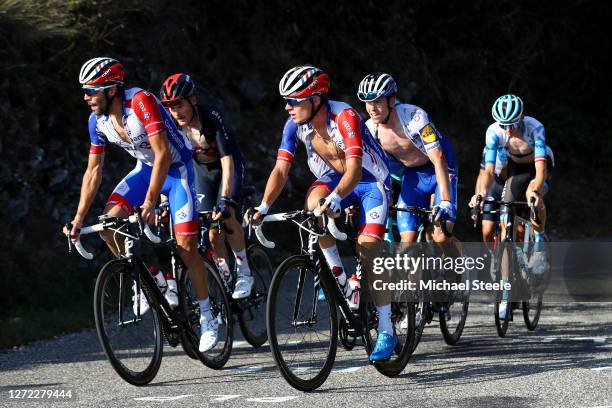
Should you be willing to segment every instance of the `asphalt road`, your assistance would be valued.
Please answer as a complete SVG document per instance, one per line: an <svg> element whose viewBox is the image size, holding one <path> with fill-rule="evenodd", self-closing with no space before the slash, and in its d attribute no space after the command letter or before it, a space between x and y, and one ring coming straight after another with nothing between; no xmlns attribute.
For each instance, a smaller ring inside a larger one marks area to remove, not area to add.
<svg viewBox="0 0 612 408"><path fill-rule="evenodd" d="M360 346L349 352L339 348L334 370L325 384L317 392L303 393L290 387L276 369L268 347L253 349L243 341L236 341L232 356L224 369L214 371L185 356L180 348L166 347L161 369L149 386L137 387L127 384L116 375L101 350L95 331L88 330L0 353L0 406L33 407L63 406L104 407L252 406L339 407L393 407L397 406L442 407L612 407L612 304L546 305L538 329L528 333L520 318L511 323L507 337L503 339L496 337L491 305L472 305L463 337L457 347L446 346L435 323L426 328L424 337L406 369L398 378L386 378L368 365L364 349ZM71 399L15 399L16 390L71 390Z"/></svg>

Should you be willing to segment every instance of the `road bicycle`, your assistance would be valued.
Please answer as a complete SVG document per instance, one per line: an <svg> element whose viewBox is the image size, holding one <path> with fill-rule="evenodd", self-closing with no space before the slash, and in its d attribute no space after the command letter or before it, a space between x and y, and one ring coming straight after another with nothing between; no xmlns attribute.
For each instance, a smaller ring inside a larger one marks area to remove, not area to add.
<svg viewBox="0 0 612 408"><path fill-rule="evenodd" d="M272 222L288 222L298 225L301 245L300 253L284 260L276 270L270 287L267 310L267 319L269 340L274 359L281 373L291 386L301 391L312 391L323 384L331 372L335 359L339 337L361 338L369 356L376 342L378 319L372 295L370 293L367 273L361 274L361 283L359 308L356 312L351 309L331 271L317 249L318 238L329 233L339 241L348 240L356 245L355 240L338 229L333 218L310 211L299 210L289 212L267 215L263 219L263 224L255 230L256 236L265 247L274 248L276 244L267 240L263 233L263 225ZM406 366L413 350L414 334L414 300L407 297L391 303L392 319L398 340L394 355L390 360L374 363L375 368L384 375L397 376ZM399 326L407 315L408 326L403 329ZM324 300L317 300L320 287L323 291ZM340 311L341 319L337 318L337 307ZM361 262L357 259L357 270Z"/></svg>
<svg viewBox="0 0 612 408"><path fill-rule="evenodd" d="M93 259L93 254L86 250L80 241L82 236L103 231L113 231L112 239L117 247L123 249L120 259L111 260L102 267L97 277L94 295L94 308L96 329L101 344L113 368L125 381L138 386L148 384L157 375L162 359L164 338L171 347L182 346L188 355L197 357L204 364L212 368L220 368L214 349L205 353L199 352L199 311L186 301L184 284L178 285L179 307L172 309L148 268L142 254L144 244L152 244L156 250L165 248L170 250L171 256L172 274L177 282L186 282L187 270L179 256L171 224L169 238L163 242L139 217L139 208L135 208L135 214L125 219L101 215L98 224L81 228L79 238L74 247L80 255L89 260ZM217 273L211 273L211 266L204 260L208 276L208 287L212 316L219 321L219 343L216 347L227 347L227 338L231 339L232 323L229 298ZM141 311L141 296L145 297L151 310ZM68 248L70 253L73 245L68 237Z"/></svg>
<svg viewBox="0 0 612 408"><path fill-rule="evenodd" d="M514 310L522 309L523 319L528 330L532 331L536 329L541 314L543 294L550 278L551 272L550 262L546 262L547 267L543 274L534 274L529 266L529 260L533 256L535 243L531 220L518 214L529 213L529 218L534 220L537 225L540 221L533 200L529 203L522 201L510 201L496 200L490 197L484 198L484 203L496 204L500 206L498 210L484 210L480 207L483 200L482 196L478 196L475 208L480 210L477 214L500 214L505 206L507 217L505 238L501 240L501 222L497 221L493 243L492 275L498 283L503 277L502 270L507 271L508 281L513 289L509 291L500 291L495 302L494 313L497 333L501 337L505 337L510 321L513 321ZM505 296L508 302L508 310L505 316L500 316L499 307ZM548 257L548 252L545 245L545 256Z"/></svg>
<svg viewBox="0 0 612 408"><path fill-rule="evenodd" d="M438 313L440 330L446 343L450 345L455 345L462 335L468 314L470 292L469 285L466 284L466 288L446 293L434 292L426 290L421 290L417 285L416 296L416 308L415 349L420 341L426 324L430 324ZM416 244L411 246L416 250L412 252L413 256L423 256L423 259L433 259L440 258L446 245L455 245L450 243L439 246L427 240L427 235L433 230L435 214L432 210L413 206L403 207L394 207L390 207L391 212L407 212L417 215L420 220ZM468 276L450 271L446 272L441 269L426 268L415 272L422 282L434 279L438 281L447 279L457 283L466 282ZM453 235L447 230L445 221L439 224L443 233L449 238Z"/></svg>

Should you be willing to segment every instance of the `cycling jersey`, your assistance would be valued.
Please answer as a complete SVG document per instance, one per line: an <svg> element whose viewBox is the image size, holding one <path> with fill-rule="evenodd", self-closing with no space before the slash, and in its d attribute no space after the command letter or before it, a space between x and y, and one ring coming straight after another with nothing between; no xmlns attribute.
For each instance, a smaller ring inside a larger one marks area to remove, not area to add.
<svg viewBox="0 0 612 408"><path fill-rule="evenodd" d="M200 132L205 139L205 143L200 144L197 140L192 140L195 149L194 153L196 182L195 186L198 203L198 211L211 211L216 204L222 188L221 183L222 179L221 158L231 155L233 163L233 175L231 183L229 197L234 201L230 204L238 211L241 201L241 192L244 175L244 167L240 150L226 128L220 111L212 106L199 104L196 106L201 126Z"/></svg>
<svg viewBox="0 0 612 408"><path fill-rule="evenodd" d="M522 133L524 141L531 147L532 151L526 154L513 154L511 147L509 145L509 137L498 123L494 123L489 126L486 132L486 143L485 164L492 164L496 163L496 158L499 151L499 147L503 147L507 149L508 156L523 157L533 154L534 162L546 160L546 155L547 151L545 139L545 130L543 125L533 117L525 116L520 125L520 129Z"/></svg>
<svg viewBox="0 0 612 408"><path fill-rule="evenodd" d="M496 159L494 172L497 177L500 177L504 167L508 163L508 158L506 148L502 146L498 146L498 150L496 155ZM485 169L485 165L486 145L483 149L480 167L483 171Z"/></svg>
<svg viewBox="0 0 612 408"><path fill-rule="evenodd" d="M103 153L107 142L119 145L131 155L148 166L152 166L155 157L147 138L154 137L166 129L169 148L172 155L172 164L191 162L192 148L188 139L175 125L170 115L161 105L155 96L139 88L129 88L125 92L122 104L123 118L123 127L130 140L129 142L124 141L114 128L110 116L91 114L89 120L89 130L91 142L90 153L95 154Z"/></svg>
<svg viewBox="0 0 612 408"><path fill-rule="evenodd" d="M169 198L171 214L177 235L197 235L198 224L195 209L194 177L192 159L192 147L187 137L179 131L171 117L152 94L139 88L129 88L125 92L122 102L122 124L130 142L123 140L115 129L109 115L99 115L91 114L89 120L89 130L91 143L90 154L103 154L107 142L118 145L138 160L136 167L117 185L106 204L119 206L129 214L133 212L133 207L143 203L149 187L154 157L154 153L148 139L166 131L169 149L172 157L172 161L161 192Z"/></svg>
<svg viewBox="0 0 612 408"><path fill-rule="evenodd" d="M198 163L207 165L209 169L217 168L221 168L220 158L231 155L236 166L241 168L242 158L240 150L227 130L224 124L222 116L219 110L211 106L199 104L196 106L201 126L200 131L206 141L207 146L201 145L194 140L193 144L196 150L194 157Z"/></svg>
<svg viewBox="0 0 612 408"><path fill-rule="evenodd" d="M396 103L394 109L397 113L404 135L399 135L409 139L422 153L426 155L435 149L441 149L446 160L449 173L450 200L452 207L452 213L449 220L454 222L456 217L457 186L458 178L454 150L449 139L440 133L429 119L427 113L416 105ZM403 170L401 191L397 205L401 208L412 206L424 208L429 208L431 194L435 194L434 205L438 205L441 201L440 190L438 186L433 162L429 161L425 165L414 167L408 167L404 166ZM399 232L416 231L421 221L417 215L400 211L397 215L397 223ZM365 123L376 138L378 134L378 125L370 119Z"/></svg>
<svg viewBox="0 0 612 408"><path fill-rule="evenodd" d="M362 159L363 174L370 174L377 180L388 186L389 174L385 153L369 132L358 113L346 103L329 100L328 105L327 130L333 142L344 154L345 159L357 157ZM334 170L313 150L310 135L314 130L311 124L297 125L289 117L283 129L281 145L278 151L277 160L292 162L297 148L298 140L303 142L306 147L309 167L317 179Z"/></svg>
<svg viewBox="0 0 612 408"><path fill-rule="evenodd" d="M426 112L417 106L409 104L395 104L394 109L397 113L400 123L404 131L404 136L412 141L413 144L425 155L432 150L438 148L443 147L441 143L444 137L441 133L437 131L434 124L430 121ZM372 119L366 121L367 126L373 136L377 137L378 125L374 123Z"/></svg>

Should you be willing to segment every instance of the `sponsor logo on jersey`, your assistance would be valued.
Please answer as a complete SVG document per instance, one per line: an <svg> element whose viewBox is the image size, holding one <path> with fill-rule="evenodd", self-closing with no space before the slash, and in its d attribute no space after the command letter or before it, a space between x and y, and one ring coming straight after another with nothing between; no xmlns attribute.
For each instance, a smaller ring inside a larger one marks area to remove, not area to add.
<svg viewBox="0 0 612 408"><path fill-rule="evenodd" d="M421 138L422 138L424 142L428 143L432 143L438 140L437 134L435 130L431 124L426 124L420 131Z"/></svg>

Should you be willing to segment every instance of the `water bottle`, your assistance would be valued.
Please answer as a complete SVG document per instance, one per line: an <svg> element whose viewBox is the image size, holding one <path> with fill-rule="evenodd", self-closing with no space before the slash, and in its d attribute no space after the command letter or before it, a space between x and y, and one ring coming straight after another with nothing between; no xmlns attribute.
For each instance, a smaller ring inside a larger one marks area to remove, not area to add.
<svg viewBox="0 0 612 408"><path fill-rule="evenodd" d="M359 309L360 297L360 281L354 273L348 280L347 282L351 292L350 298L348 300L349 306L351 310L355 310Z"/></svg>
<svg viewBox="0 0 612 408"><path fill-rule="evenodd" d="M167 282L161 270L153 266L149 266L149 272L156 282L157 285L163 294L164 294L168 286Z"/></svg>
<svg viewBox="0 0 612 408"><path fill-rule="evenodd" d="M226 259L220 258L215 258L217 259L217 263L222 273L222 276L225 281L229 283L230 282L232 278L231 273L229 266L225 260Z"/></svg>

